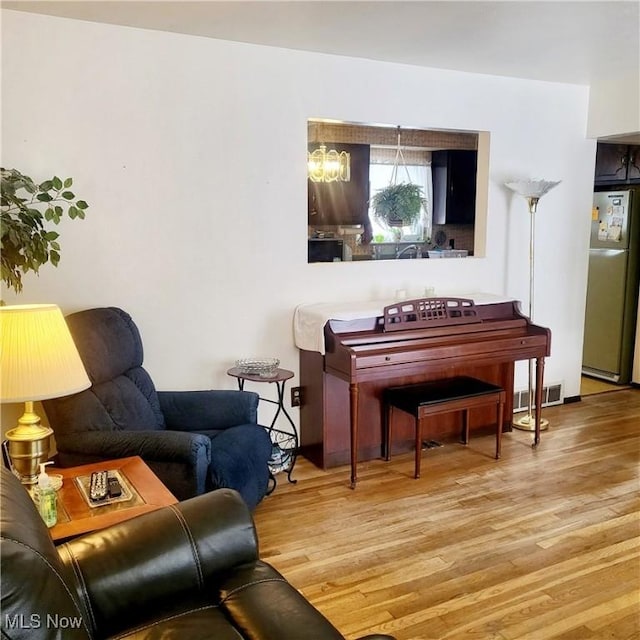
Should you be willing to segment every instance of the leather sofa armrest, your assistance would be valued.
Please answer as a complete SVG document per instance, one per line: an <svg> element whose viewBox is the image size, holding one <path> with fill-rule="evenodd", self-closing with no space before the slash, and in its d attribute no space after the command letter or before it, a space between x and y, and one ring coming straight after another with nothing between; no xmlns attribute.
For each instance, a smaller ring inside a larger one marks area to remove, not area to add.
<svg viewBox="0 0 640 640"><path fill-rule="evenodd" d="M254 565L240 568L227 578L221 586L221 605L235 626L241 631L242 637L251 640L269 640L275 638L281 640L345 640L336 627L278 572L274 567L263 561L259 561ZM393 635L369 635L360 640L394 640Z"/></svg>
<svg viewBox="0 0 640 640"><path fill-rule="evenodd" d="M207 431L226 428L244 424L257 424L258 393L246 391L226 390L206 390L204 391L164 391L158 392L158 397L167 428L183 431Z"/></svg>
<svg viewBox="0 0 640 640"><path fill-rule="evenodd" d="M251 515L239 494L232 489L220 489L130 520L97 532L77 538L58 547L61 559L74 579L78 597L84 604L95 627L104 638L152 619L185 596L194 601L205 598L212 603L218 599L218 585L228 573L243 565L254 565L258 558L258 543Z"/></svg>
<svg viewBox="0 0 640 640"><path fill-rule="evenodd" d="M258 561L255 566L242 568L229 576L221 586L221 604L237 628L241 631L242 637L252 640L268 640L274 637L283 640L344 640L344 636L299 592L274 568L266 562Z"/></svg>

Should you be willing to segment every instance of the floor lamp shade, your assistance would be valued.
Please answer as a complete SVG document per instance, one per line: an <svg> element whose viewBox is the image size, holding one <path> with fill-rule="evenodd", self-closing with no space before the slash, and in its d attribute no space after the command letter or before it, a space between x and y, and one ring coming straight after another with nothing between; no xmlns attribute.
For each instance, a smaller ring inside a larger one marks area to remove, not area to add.
<svg viewBox="0 0 640 640"><path fill-rule="evenodd" d="M25 413L20 419L17 427L7 432L9 455L21 477L29 476L31 482L37 472L37 464L48 456L48 443L51 430L40 425L40 418L33 412L33 402L73 394L88 388L91 384L61 311L56 305L44 304L40 305L21 305L0 307L0 400L4 403L25 402Z"/></svg>

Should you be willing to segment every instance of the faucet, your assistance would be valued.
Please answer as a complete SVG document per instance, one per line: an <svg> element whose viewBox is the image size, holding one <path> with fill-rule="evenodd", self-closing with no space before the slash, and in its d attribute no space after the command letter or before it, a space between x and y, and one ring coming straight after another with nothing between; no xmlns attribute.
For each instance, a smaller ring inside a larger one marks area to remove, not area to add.
<svg viewBox="0 0 640 640"><path fill-rule="evenodd" d="M407 246L402 249L398 249L396 252L396 258L401 258L405 252L408 252L413 251L414 253L413 258L417 258L417 252L418 250L417 245L413 244Z"/></svg>

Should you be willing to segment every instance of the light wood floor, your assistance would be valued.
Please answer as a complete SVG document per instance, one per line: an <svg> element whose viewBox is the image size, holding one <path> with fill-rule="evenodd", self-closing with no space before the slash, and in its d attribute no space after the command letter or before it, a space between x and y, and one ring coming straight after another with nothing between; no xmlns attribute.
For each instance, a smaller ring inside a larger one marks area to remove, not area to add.
<svg viewBox="0 0 640 640"><path fill-rule="evenodd" d="M631 385L623 385L615 384L599 379L587 376L581 376L580 396L585 396L612 391L617 391L623 389L630 388Z"/></svg>
<svg viewBox="0 0 640 640"><path fill-rule="evenodd" d="M401 640L461 639L470 640L590 640L594 639L637 640L640 636L640 500L639 496L640 390L632 389L589 396L578 403L546 408L543 415L551 422L538 449L531 449L532 434L520 431L504 434L502 460L493 461L494 436L472 437L468 447L453 443L424 453L421 479L414 481L412 453L360 464L358 489L348 489L349 470L345 466L324 473L302 458L293 473L299 484L292 485L280 474L276 491L264 500L254 513L263 557L279 570L351 640L366 633L385 632Z"/></svg>

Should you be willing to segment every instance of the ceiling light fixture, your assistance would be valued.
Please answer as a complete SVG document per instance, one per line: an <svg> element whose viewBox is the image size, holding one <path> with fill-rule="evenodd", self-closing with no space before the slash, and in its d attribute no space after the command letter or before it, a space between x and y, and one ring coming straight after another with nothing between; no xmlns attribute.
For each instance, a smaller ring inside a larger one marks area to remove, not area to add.
<svg viewBox="0 0 640 640"><path fill-rule="evenodd" d="M333 182L350 182L350 154L344 151L340 152L334 149L327 150L326 145L321 144L319 148L311 152L308 152L308 176L311 181L317 183L324 182L328 183Z"/></svg>

